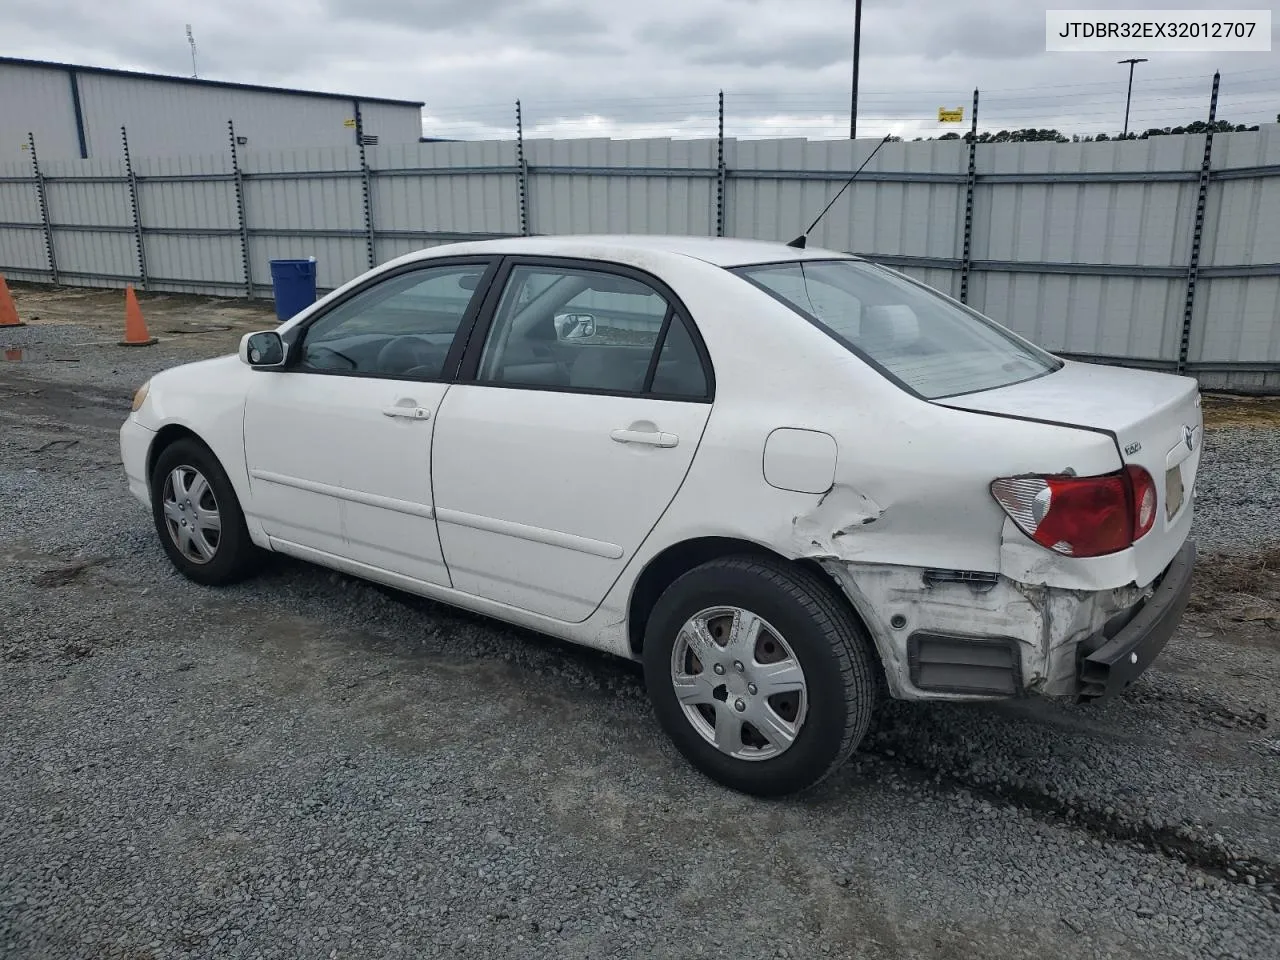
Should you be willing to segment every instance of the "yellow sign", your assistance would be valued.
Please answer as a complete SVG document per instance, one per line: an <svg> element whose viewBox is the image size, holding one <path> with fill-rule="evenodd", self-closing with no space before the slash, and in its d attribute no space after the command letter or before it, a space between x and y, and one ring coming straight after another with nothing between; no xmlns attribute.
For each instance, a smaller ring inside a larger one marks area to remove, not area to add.
<svg viewBox="0 0 1280 960"><path fill-rule="evenodd" d="M964 108L962 107L951 109L939 107L938 112L938 122L945 123L962 123L964 116Z"/></svg>
<svg viewBox="0 0 1280 960"><path fill-rule="evenodd" d="M356 120L352 118L348 118L343 121L344 127L351 128L357 127Z"/></svg>

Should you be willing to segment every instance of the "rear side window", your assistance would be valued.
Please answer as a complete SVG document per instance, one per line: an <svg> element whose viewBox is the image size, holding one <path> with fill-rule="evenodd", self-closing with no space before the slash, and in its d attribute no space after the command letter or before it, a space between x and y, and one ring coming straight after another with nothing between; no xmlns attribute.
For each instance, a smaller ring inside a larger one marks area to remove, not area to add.
<svg viewBox="0 0 1280 960"><path fill-rule="evenodd" d="M928 400L997 388L1032 379L1059 368L1062 361L1026 343L1002 327L930 290L886 269L856 260L814 260L736 268L736 272L820 327L840 343L873 364L897 382Z"/></svg>
<svg viewBox="0 0 1280 960"><path fill-rule="evenodd" d="M709 386L704 366L684 321L672 303L648 283L615 273L574 267L520 265L513 268L500 299L480 357L476 381L496 385L698 400L709 399Z"/></svg>

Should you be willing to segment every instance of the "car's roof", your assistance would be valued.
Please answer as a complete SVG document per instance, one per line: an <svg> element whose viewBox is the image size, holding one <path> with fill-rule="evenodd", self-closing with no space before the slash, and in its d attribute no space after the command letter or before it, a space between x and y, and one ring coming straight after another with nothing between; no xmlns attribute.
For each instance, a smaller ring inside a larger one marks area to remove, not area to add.
<svg viewBox="0 0 1280 960"><path fill-rule="evenodd" d="M724 267L807 259L851 258L850 254L813 247L802 249L790 247L783 242L716 237L643 235L578 235L513 237L464 242L422 251L425 256L456 252L475 253L479 252L593 257L595 251L604 256L624 256L628 258L646 253L659 252L688 257Z"/></svg>

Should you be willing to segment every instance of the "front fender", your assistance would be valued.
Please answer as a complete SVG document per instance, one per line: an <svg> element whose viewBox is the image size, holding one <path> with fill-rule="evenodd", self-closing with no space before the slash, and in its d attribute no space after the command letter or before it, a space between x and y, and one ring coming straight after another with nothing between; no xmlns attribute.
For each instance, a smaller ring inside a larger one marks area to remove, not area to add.
<svg viewBox="0 0 1280 960"><path fill-rule="evenodd" d="M193 435L212 451L225 471L245 513L249 514L252 493L245 456L243 425L247 396L253 372L233 355L171 368L152 378L146 400L129 419L153 434L147 454L147 464L152 463L159 450L182 434ZM250 520L250 533L256 543L266 539Z"/></svg>

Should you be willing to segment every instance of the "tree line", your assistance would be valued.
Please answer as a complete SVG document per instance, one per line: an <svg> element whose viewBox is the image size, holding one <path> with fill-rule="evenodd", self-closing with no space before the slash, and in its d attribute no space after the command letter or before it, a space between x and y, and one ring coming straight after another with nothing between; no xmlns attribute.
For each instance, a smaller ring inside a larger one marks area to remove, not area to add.
<svg viewBox="0 0 1280 960"><path fill-rule="evenodd" d="M1141 132L1131 132L1126 135L1110 135L1104 132L1094 135L1076 135L1068 136L1053 128L1025 128L993 132L987 131L979 133L976 138L977 143L1033 142L1093 142L1127 140L1144 140L1154 136L1169 135L1258 131L1259 125L1232 124L1228 121L1222 120L1211 123L1199 120L1184 126L1164 127L1153 127ZM972 131L962 134L950 132L937 137L914 137L914 142L930 140L963 140L967 142L973 138ZM902 137L894 136L889 138L891 142L902 142ZM1280 124L1280 114L1276 120Z"/></svg>

